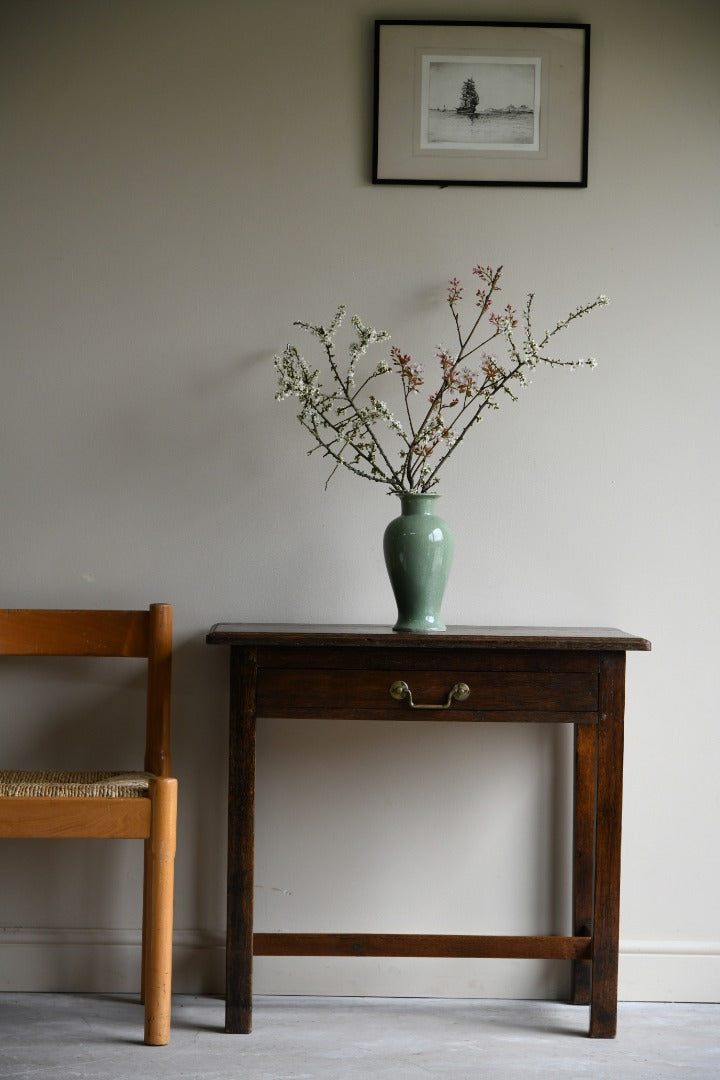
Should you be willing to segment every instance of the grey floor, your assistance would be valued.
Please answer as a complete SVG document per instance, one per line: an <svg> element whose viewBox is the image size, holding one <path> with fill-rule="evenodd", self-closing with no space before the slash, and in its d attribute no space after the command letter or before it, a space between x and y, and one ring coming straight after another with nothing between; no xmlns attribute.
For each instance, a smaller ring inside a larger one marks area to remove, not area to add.
<svg viewBox="0 0 720 1080"><path fill-rule="evenodd" d="M588 1009L556 1003L496 1001L268 997L256 999L253 1034L245 1036L223 1034L224 1004L219 998L178 996L174 1001L172 1038L169 1047L153 1048L142 1046L142 1009L132 997L1 993L0 998L0 1077L15 1080L132 1080L175 1078L211 1080L230 1077L267 1080L437 1080L541 1078L587 1080L718 1080L720 1076L720 1005L620 1004L618 1039L604 1041L586 1039Z"/></svg>

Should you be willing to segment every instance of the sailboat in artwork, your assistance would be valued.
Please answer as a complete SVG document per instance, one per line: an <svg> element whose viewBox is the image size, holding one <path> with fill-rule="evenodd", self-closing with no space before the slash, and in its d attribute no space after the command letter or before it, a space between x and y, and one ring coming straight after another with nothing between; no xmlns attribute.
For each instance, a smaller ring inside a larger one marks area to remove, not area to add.
<svg viewBox="0 0 720 1080"><path fill-rule="evenodd" d="M479 98L473 77L468 77L464 82L461 93L460 104L456 111L458 115L463 115L471 117L475 115L476 109L479 102Z"/></svg>

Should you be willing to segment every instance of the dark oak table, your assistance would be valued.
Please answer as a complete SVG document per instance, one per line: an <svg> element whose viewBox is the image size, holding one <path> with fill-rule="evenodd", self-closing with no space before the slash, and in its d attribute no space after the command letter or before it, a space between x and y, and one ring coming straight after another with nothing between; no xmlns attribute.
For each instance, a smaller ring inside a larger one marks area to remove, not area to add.
<svg viewBox="0 0 720 1080"><path fill-rule="evenodd" d="M384 627L250 624L215 624L206 642L230 647L229 837L228 851L226 1031L239 1034L252 1031L252 955L522 958L570 960L573 966L572 1002L590 1006L589 1036L611 1038L616 1034L625 667L627 650L650 650L650 642L615 629L458 627L427 635L396 633ZM494 936L325 933L253 933L255 749L256 718L353 719L414 721L558 723L574 725L573 882L572 935Z"/></svg>

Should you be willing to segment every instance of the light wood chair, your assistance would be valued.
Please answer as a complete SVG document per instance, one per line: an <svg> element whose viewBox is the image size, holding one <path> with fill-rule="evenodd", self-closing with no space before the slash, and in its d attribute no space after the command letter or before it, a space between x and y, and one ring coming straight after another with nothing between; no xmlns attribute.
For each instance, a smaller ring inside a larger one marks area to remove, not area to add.
<svg viewBox="0 0 720 1080"><path fill-rule="evenodd" d="M0 837L75 838L136 838L144 840L144 870L141 981L141 997L145 1010L144 1041L153 1046L169 1042L172 956L172 921L177 800L177 781L170 776L170 693L172 638L172 606L154 603L147 611L0 610L0 655L19 656L133 657L147 659L147 715L144 772L105 772L81 773L0 771Z"/></svg>

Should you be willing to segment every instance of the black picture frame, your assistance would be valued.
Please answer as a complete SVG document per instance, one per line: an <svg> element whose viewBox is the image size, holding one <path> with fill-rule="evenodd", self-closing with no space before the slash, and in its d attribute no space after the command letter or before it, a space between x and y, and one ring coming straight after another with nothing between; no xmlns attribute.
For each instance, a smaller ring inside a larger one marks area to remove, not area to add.
<svg viewBox="0 0 720 1080"><path fill-rule="evenodd" d="M374 114L372 178L373 184L587 187L590 45L589 23L457 21L377 20L375 24Z"/></svg>

